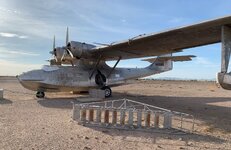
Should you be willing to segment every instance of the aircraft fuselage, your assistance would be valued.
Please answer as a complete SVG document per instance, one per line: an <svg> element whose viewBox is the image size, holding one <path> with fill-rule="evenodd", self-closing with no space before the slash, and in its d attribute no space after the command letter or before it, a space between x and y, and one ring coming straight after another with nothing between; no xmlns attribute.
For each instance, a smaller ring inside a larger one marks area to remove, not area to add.
<svg viewBox="0 0 231 150"><path fill-rule="evenodd" d="M100 86L96 83L96 79L97 71L93 72L92 78L91 76L93 69L87 68L83 66L46 66L42 69L30 71L22 74L17 77L21 84L26 88L35 91L49 92L72 91L85 91L91 88L99 88ZM145 68L115 68L114 70L110 67L104 63L99 66L97 70L100 70L101 74L105 75L106 80L105 85L110 86L115 86L123 84L127 82L127 80L134 79L151 75L167 71L172 69L172 66L166 66L158 67L160 66L151 65Z"/></svg>

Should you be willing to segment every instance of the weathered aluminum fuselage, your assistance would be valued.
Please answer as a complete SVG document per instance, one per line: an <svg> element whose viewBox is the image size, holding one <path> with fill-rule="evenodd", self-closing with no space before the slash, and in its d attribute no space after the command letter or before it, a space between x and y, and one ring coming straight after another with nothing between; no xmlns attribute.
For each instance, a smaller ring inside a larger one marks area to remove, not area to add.
<svg viewBox="0 0 231 150"><path fill-rule="evenodd" d="M97 71L94 72L92 77L90 78L91 73L92 75L93 68L82 65L76 66L45 66L44 68L37 70L33 70L22 74L17 77L20 83L26 88L34 91L53 92L76 91L86 91L92 88L97 88L98 86L95 81L95 76L97 73ZM127 81L131 79L135 79L167 71L172 69L171 62L166 62L166 66L156 66L153 64L145 68L116 68L111 72L112 68L107 65L104 62L99 65L97 69L103 74L107 77L106 85L111 86L115 86L127 83Z"/></svg>

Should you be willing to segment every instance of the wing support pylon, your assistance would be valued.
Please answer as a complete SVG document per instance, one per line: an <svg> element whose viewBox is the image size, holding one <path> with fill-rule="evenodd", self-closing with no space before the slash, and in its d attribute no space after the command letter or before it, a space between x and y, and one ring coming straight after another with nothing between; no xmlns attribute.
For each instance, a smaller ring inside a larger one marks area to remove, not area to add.
<svg viewBox="0 0 231 150"><path fill-rule="evenodd" d="M110 71L108 75L107 76L108 79L112 73L120 61L121 59L121 57L119 57L117 61L113 67Z"/></svg>
<svg viewBox="0 0 231 150"><path fill-rule="evenodd" d="M231 27L226 26L222 26L221 39L222 44L221 57L221 73L220 71L217 75L217 82L225 89L231 90L231 72L228 73L228 69L229 65L231 50Z"/></svg>
<svg viewBox="0 0 231 150"><path fill-rule="evenodd" d="M89 79L91 79L95 71L96 71L99 64L101 60L102 56L100 55L95 66L94 67L89 77Z"/></svg>

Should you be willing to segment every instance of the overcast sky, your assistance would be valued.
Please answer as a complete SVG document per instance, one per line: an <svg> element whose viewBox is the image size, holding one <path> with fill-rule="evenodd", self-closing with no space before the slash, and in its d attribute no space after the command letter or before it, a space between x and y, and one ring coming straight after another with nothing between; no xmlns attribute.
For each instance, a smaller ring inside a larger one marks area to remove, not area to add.
<svg viewBox="0 0 231 150"><path fill-rule="evenodd" d="M62 46L65 42L66 27L69 26L70 34L70 40L92 43L96 42L101 43L109 43L127 39L145 33L159 32L168 29L191 24L206 20L212 19L224 16L231 15L231 1L227 0L171 0L148 0L144 1L128 0L87 0L80 0L76 1L68 0L1 0L0 3L0 75L16 75L28 70L36 68L49 63L44 61L52 57L49 53L52 49L52 40L55 33L57 46ZM171 77L197 79L211 79L215 78L216 72L220 71L220 43L207 46L199 47L185 50L185 52L177 54L192 54L198 56L190 62L181 62L175 63L172 71L155 76L158 77ZM119 63L119 67L144 67L149 64L138 59L123 61Z"/></svg>

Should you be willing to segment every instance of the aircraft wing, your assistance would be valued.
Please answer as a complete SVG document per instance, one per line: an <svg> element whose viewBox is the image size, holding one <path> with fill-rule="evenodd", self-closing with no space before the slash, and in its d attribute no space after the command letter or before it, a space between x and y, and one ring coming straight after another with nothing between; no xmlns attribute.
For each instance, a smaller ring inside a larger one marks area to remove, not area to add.
<svg viewBox="0 0 231 150"><path fill-rule="evenodd" d="M176 61L174 62L179 61L191 61L193 57L197 57L193 55L187 55L185 56L168 56L158 57L154 58L142 59L142 61L147 61L151 63L156 62L156 61L163 62L169 60Z"/></svg>
<svg viewBox="0 0 231 150"><path fill-rule="evenodd" d="M157 56L165 54L179 52L183 49L210 44L217 43L221 41L221 27L225 25L231 27L231 15L226 17L220 18L213 20L203 22L196 24L169 30L163 32L155 33L147 35L141 35L124 41L112 43L108 45L99 47L92 49L92 53L94 57L99 57L99 55L106 60L115 60L119 58L123 59L138 58L152 56Z"/></svg>

